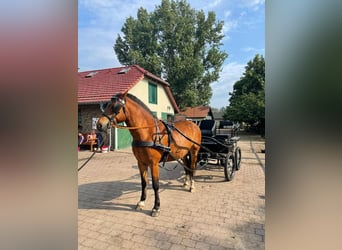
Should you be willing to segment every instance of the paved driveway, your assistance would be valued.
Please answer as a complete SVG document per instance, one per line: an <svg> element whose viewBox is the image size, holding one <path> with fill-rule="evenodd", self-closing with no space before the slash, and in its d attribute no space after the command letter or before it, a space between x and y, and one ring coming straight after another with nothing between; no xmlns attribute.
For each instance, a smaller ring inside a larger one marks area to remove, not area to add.
<svg viewBox="0 0 342 250"><path fill-rule="evenodd" d="M184 176L184 171L182 167L173 162L160 169L160 185L161 215L156 218L150 216L154 200L151 179L148 188L148 195L144 211L135 211L135 206L140 198L140 177L135 158L130 150L117 151L104 154L98 152L78 174L78 240L79 249L248 249L265 249L264 225L265 221L265 154L260 152L265 146L264 140L257 136L251 136L243 135L238 144L242 150L241 169L237 172L233 181L225 182L223 170L215 166L196 171L196 193L190 193L182 187ZM89 151L81 151L78 155L78 165L81 166L91 154Z"/></svg>

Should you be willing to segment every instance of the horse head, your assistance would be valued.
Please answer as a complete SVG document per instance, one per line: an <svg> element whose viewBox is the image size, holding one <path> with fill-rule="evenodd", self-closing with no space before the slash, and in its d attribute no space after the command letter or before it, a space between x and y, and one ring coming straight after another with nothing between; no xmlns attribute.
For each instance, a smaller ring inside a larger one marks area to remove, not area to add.
<svg viewBox="0 0 342 250"><path fill-rule="evenodd" d="M99 131L103 131L108 128L109 128L111 124L117 125L118 123L123 122L126 120L125 109L127 90L126 92L117 94L113 96L109 102L103 103L101 105L102 116L99 118L96 126Z"/></svg>

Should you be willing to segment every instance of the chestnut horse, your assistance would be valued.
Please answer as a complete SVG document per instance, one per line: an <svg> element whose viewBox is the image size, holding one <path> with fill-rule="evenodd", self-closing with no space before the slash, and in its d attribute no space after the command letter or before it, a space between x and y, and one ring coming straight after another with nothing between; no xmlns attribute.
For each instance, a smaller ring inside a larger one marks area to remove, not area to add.
<svg viewBox="0 0 342 250"><path fill-rule="evenodd" d="M117 123L125 122L133 138L132 146L132 150L137 160L141 178L142 191L140 200L137 205L136 209L141 210L144 206L147 194L148 172L148 167L150 167L152 178L152 182L155 198L154 206L152 210L152 216L155 217L159 215L160 211L159 184L159 162L172 161L181 159L185 166L184 167L186 175L184 186L189 186L190 193L194 191L194 173L196 168L197 156L200 148L201 138L201 132L198 126L190 121L178 121L171 125L157 119L145 104L136 97L126 93L114 95L111 100L102 107L103 112L97 123L97 130L104 131L110 126L117 127Z"/></svg>

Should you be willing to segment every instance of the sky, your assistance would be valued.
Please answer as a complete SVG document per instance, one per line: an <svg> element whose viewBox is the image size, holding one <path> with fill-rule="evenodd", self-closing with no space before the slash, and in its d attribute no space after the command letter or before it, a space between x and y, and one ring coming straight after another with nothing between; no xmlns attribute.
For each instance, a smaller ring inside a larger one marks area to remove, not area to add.
<svg viewBox="0 0 342 250"><path fill-rule="evenodd" d="M257 53L265 56L265 0L187 0L191 8L198 10L203 10L206 14L209 11L214 11L216 15L216 20L224 21L224 25L223 32L225 36L222 41L223 45L219 48L229 54L223 65L219 80L211 84L213 95L210 101L211 108L219 108L226 107L229 103L229 92L232 92L234 83L241 78L248 62L252 60ZM141 6L149 12L153 12L156 6L161 4L161 0L128 0L124 1L112 0L78 0L78 64L79 72L90 70L109 68L122 66L115 55L113 47L119 33L123 37L121 29L127 18L131 16L136 19L138 10Z"/></svg>

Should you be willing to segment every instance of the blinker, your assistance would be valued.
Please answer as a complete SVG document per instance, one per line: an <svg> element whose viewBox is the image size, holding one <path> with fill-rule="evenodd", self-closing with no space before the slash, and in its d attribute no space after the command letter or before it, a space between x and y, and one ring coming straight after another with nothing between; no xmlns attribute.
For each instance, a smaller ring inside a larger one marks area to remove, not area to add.
<svg viewBox="0 0 342 250"><path fill-rule="evenodd" d="M125 100L118 97L112 97L111 99L112 103L113 101L121 103L123 106L125 104Z"/></svg>
<svg viewBox="0 0 342 250"><path fill-rule="evenodd" d="M112 107L112 110L115 115L117 115L122 107L125 105L125 100L122 99L117 97L113 97L111 100L112 102L115 101L115 103Z"/></svg>
<svg viewBox="0 0 342 250"><path fill-rule="evenodd" d="M103 113L105 109L108 104L109 103L100 103L100 109Z"/></svg>

